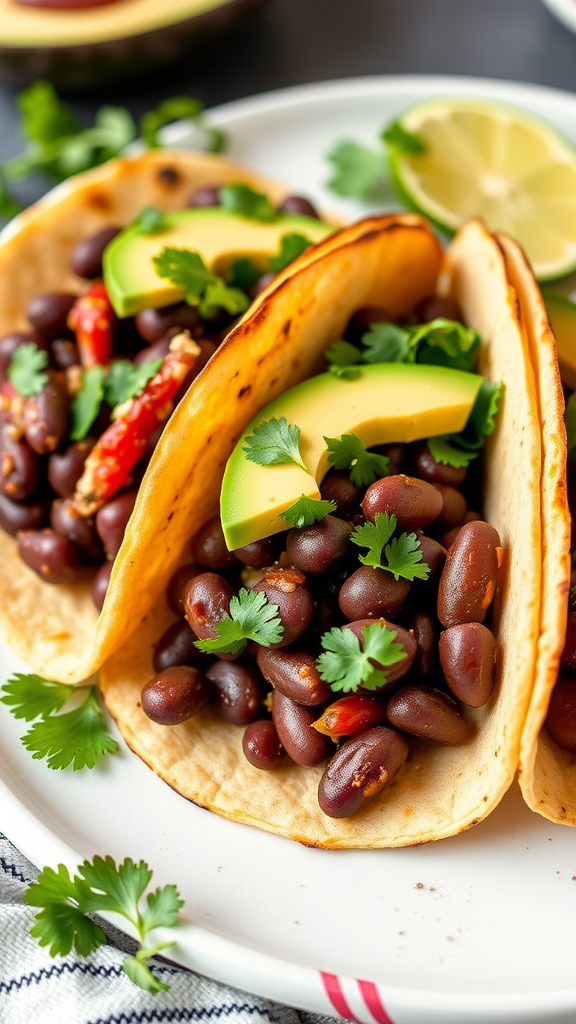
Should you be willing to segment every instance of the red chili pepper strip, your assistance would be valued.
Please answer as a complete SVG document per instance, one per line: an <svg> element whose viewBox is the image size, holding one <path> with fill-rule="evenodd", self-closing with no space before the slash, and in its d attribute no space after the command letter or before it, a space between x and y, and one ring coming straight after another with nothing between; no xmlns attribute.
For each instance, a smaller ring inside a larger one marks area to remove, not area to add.
<svg viewBox="0 0 576 1024"><path fill-rule="evenodd" d="M336 739L342 736L352 735L362 730L386 721L386 704L366 695L355 694L343 698L326 708L322 715L312 725L317 731Z"/></svg>
<svg viewBox="0 0 576 1024"><path fill-rule="evenodd" d="M78 482L74 496L74 505L80 515L90 517L111 498L114 493L126 483L131 471L142 454L147 441L162 422L169 418L174 406L173 400L186 376L200 353L200 347L185 334L180 334L171 340L170 349L157 373L151 378L142 394L114 409L114 422L104 431L86 460L82 476Z"/></svg>
<svg viewBox="0 0 576 1024"><path fill-rule="evenodd" d="M106 365L111 358L115 315L103 281L97 281L81 296L77 299L69 313L67 322L69 328L75 331L82 366L86 370L98 365Z"/></svg>

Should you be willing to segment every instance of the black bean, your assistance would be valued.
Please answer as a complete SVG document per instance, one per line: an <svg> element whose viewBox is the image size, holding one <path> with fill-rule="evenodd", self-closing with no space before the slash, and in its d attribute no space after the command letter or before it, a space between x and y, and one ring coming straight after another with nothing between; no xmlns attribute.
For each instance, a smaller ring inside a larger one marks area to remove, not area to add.
<svg viewBox="0 0 576 1024"><path fill-rule="evenodd" d="M101 540L96 530L94 519L83 517L79 514L71 498L65 498L54 502L51 511L51 526L58 533L67 538L80 548L88 558L103 561L105 553Z"/></svg>
<svg viewBox="0 0 576 1024"><path fill-rule="evenodd" d="M203 569L194 563L187 563L176 570L170 580L167 589L167 598L169 606L175 613L180 615L184 614L185 600L188 585L193 578L203 573Z"/></svg>
<svg viewBox="0 0 576 1024"><path fill-rule="evenodd" d="M359 640L361 649L363 649L364 629L377 623L394 631L395 635L393 642L401 645L406 655L395 663L389 666L383 666L373 659L372 663L376 668L384 671L385 681L381 689L402 676L412 667L417 653L417 644L412 634L401 627L384 619L384 617L376 620L370 619L364 619L349 623L341 628L350 629Z"/></svg>
<svg viewBox="0 0 576 1024"><path fill-rule="evenodd" d="M415 468L418 476L431 483L458 486L464 481L467 471L467 467L455 467L436 461L429 448L427 442L422 442L417 446L414 458Z"/></svg>
<svg viewBox="0 0 576 1024"><path fill-rule="evenodd" d="M424 585L439 581L446 559L446 549L436 540L418 531L417 535L420 546L422 562L428 565L430 572L428 579ZM415 580L415 586L420 586L421 581Z"/></svg>
<svg viewBox="0 0 576 1024"><path fill-rule="evenodd" d="M311 202L307 198L297 195L289 195L282 200L277 206L278 212L286 214L308 216L319 220L319 214Z"/></svg>
<svg viewBox="0 0 576 1024"><path fill-rule="evenodd" d="M198 639L184 619L180 619L169 627L156 643L153 658L153 666L156 673L160 673L167 668L179 665L192 665L198 668L204 668L208 661L208 657L194 646L194 641Z"/></svg>
<svg viewBox="0 0 576 1024"><path fill-rule="evenodd" d="M298 764L309 767L317 766L328 757L333 749L330 739L313 728L317 713L314 709L299 705L275 688L272 700L272 718L282 745L290 757Z"/></svg>
<svg viewBox="0 0 576 1024"><path fill-rule="evenodd" d="M106 561L100 568L96 574L92 583L91 594L92 600L96 608L101 611L110 581L110 577L113 565L113 561Z"/></svg>
<svg viewBox="0 0 576 1024"><path fill-rule="evenodd" d="M155 361L159 359L164 359L168 353L171 339L168 335L147 346L139 351L133 360L134 365L140 366L148 362Z"/></svg>
<svg viewBox="0 0 576 1024"><path fill-rule="evenodd" d="M322 574L333 572L342 566L350 552L351 547L349 541L352 530L351 524L330 514L322 521L300 529L295 528L289 531L286 538L286 549L292 564L303 572Z"/></svg>
<svg viewBox="0 0 576 1024"><path fill-rule="evenodd" d="M406 452L406 445L399 443L388 443L383 445L377 446L372 449L376 453L383 455L389 459L388 476L397 475L402 472L402 468Z"/></svg>
<svg viewBox="0 0 576 1024"><path fill-rule="evenodd" d="M368 487L362 504L362 508L367 519L373 522L376 514L384 511L397 517L397 525L400 530L412 529L423 529L435 520L442 510L442 497L434 486L418 478L397 474L376 481Z"/></svg>
<svg viewBox="0 0 576 1024"><path fill-rule="evenodd" d="M224 536L219 515L216 515L206 522L195 535L192 541L192 556L195 562L210 570L229 570L239 565L239 561L235 554L228 550Z"/></svg>
<svg viewBox="0 0 576 1024"><path fill-rule="evenodd" d="M187 589L185 597L185 616L193 632L201 639L215 638L217 634L215 627L225 615L229 615L231 599L234 595L234 590L227 580L217 574L207 572L196 576L192 579Z"/></svg>
<svg viewBox="0 0 576 1024"><path fill-rule="evenodd" d="M72 340L59 338L51 342L51 350L54 363L59 370L66 370L73 366L80 366L80 359L78 347Z"/></svg>
<svg viewBox="0 0 576 1024"><path fill-rule="evenodd" d="M403 737L393 730L382 726L376 726L348 739L333 756L323 774L318 787L318 799L321 810L330 817L339 818L352 816L368 806L381 792L403 765L408 755L408 747Z"/></svg>
<svg viewBox="0 0 576 1024"><path fill-rule="evenodd" d="M215 184L213 185L204 185L191 194L187 202L188 207L193 208L220 207L220 191L221 185Z"/></svg>
<svg viewBox="0 0 576 1024"><path fill-rule="evenodd" d="M82 474L86 458L96 443L93 438L88 437L80 441L74 443L62 451L51 454L48 460L48 468L47 472L49 484L60 497L69 497L73 495L76 485Z"/></svg>
<svg viewBox="0 0 576 1024"><path fill-rule="evenodd" d="M484 705L490 697L494 686L496 662L496 641L494 635L483 624L476 622L469 622L450 627L441 634L439 642L440 663L448 685L454 696L467 705L477 707Z"/></svg>
<svg viewBox="0 0 576 1024"><path fill-rule="evenodd" d="M70 582L75 576L80 566L80 560L79 549L67 538L62 536L51 529L44 529L40 531L24 531L19 533L17 540L18 553L24 562L46 582L55 584Z"/></svg>
<svg viewBox="0 0 576 1024"><path fill-rule="evenodd" d="M12 436L10 424L2 424L0 428L0 490L9 498L14 501L20 501L25 500L33 495L37 488L39 479L40 465L38 457L32 450L25 441L15 440Z"/></svg>
<svg viewBox="0 0 576 1024"><path fill-rule="evenodd" d="M225 720L237 725L246 725L262 716L265 712L264 703L266 689L261 674L252 662L245 660L231 662L217 659L206 671L206 675L212 685L216 709Z"/></svg>
<svg viewBox="0 0 576 1024"><path fill-rule="evenodd" d="M48 525L50 517L50 510L51 504L49 498L32 500L25 502L11 501L0 489L0 528L10 535L15 536L22 530L39 530Z"/></svg>
<svg viewBox="0 0 576 1024"><path fill-rule="evenodd" d="M448 551L445 566L440 579L437 607L438 618L445 627L464 622L483 622L495 592L502 551L497 531L485 521L475 521L463 526Z"/></svg>
<svg viewBox="0 0 576 1024"><path fill-rule="evenodd" d="M282 650L260 647L257 654L257 663L265 679L275 688L298 703L307 706L314 706L324 703L330 696L332 692L328 684L320 678L314 657L301 650Z"/></svg>
<svg viewBox="0 0 576 1024"><path fill-rule="evenodd" d="M200 711L208 699L209 685L205 675L195 667L182 665L168 668L159 673L145 684L141 696L142 711L153 721L159 724L169 726L180 724Z"/></svg>
<svg viewBox="0 0 576 1024"><path fill-rule="evenodd" d="M68 315L78 296L62 292L53 292L35 296L28 304L26 308L26 316L32 327L49 340L70 336L67 324Z"/></svg>
<svg viewBox="0 0 576 1024"><path fill-rule="evenodd" d="M284 757L285 752L273 722L269 719L262 719L249 724L244 733L242 744L245 757L254 767L264 770L274 769L279 766Z"/></svg>
<svg viewBox="0 0 576 1024"><path fill-rule="evenodd" d="M399 612L410 590L410 582L402 578L396 580L391 573L381 569L362 565L344 581L339 593L339 606L346 617L350 620L369 618L392 617Z"/></svg>
<svg viewBox="0 0 576 1024"><path fill-rule="evenodd" d="M135 325L138 332L146 342L153 343L158 341L168 334L174 335L185 329L195 332L201 325L201 320L196 307L190 306L183 301L157 309L148 308L136 314Z"/></svg>
<svg viewBox="0 0 576 1024"><path fill-rule="evenodd" d="M70 267L73 273L88 280L92 280L102 276L102 259L105 248L122 229L117 226L109 226L88 237L82 239L74 246L70 258Z"/></svg>
<svg viewBox="0 0 576 1024"><path fill-rule="evenodd" d="M116 557L122 543L127 525L133 510L138 491L132 490L123 492L114 497L96 512L95 522L97 531L103 542L106 553L112 559Z"/></svg>
<svg viewBox="0 0 576 1024"><path fill-rule="evenodd" d="M328 473L322 482L320 489L321 500L333 500L336 504L336 511L337 515L343 515L353 510L358 506L363 492L361 488L352 483L348 472L335 470Z"/></svg>
<svg viewBox="0 0 576 1024"><path fill-rule="evenodd" d="M460 522L450 529L441 534L440 541L446 550L451 546L461 529L465 524L471 522L478 521L482 518L478 513L471 511L467 511L461 522Z"/></svg>
<svg viewBox="0 0 576 1024"><path fill-rule="evenodd" d="M576 678L565 672L561 672L552 692L546 720L546 725L550 734L555 742L564 749L576 753Z"/></svg>
<svg viewBox="0 0 576 1024"><path fill-rule="evenodd" d="M467 510L466 501L462 493L456 488L450 485L440 484L435 485L441 495L443 504L441 511L435 522L435 527L439 529L446 530L453 528L455 525L462 522Z"/></svg>
<svg viewBox="0 0 576 1024"><path fill-rule="evenodd" d="M38 395L27 399L24 406L25 440L35 452L40 455L53 453L68 434L70 415L70 398L63 375L49 370L49 379L47 384Z"/></svg>
<svg viewBox="0 0 576 1024"><path fill-rule="evenodd" d="M405 686L391 697L387 706L388 719L391 724L402 731L411 735L446 745L458 745L464 743L469 738L470 730L459 706L453 699L439 690L429 687Z"/></svg>
<svg viewBox="0 0 576 1024"><path fill-rule="evenodd" d="M269 603L277 605L283 629L283 639L272 647L283 647L291 643L305 632L311 620L313 607L311 594L306 585L306 577L297 569L272 568L255 584L252 590L264 592Z"/></svg>
<svg viewBox="0 0 576 1024"><path fill-rule="evenodd" d="M410 620L410 629L417 644L417 652L414 667L415 674L420 678L425 680L430 678L436 671L438 660L438 629L436 619L422 611L417 611Z"/></svg>
<svg viewBox="0 0 576 1024"><path fill-rule="evenodd" d="M428 323L433 320L439 318L443 318L462 323L462 317L461 311L457 303L453 300L447 297L433 295L426 298L420 302L417 308L417 313L421 323Z"/></svg>
<svg viewBox="0 0 576 1024"><path fill-rule="evenodd" d="M254 568L264 568L272 565L277 560L279 552L279 543L275 537L270 537L253 542L238 549L235 549L233 553L244 565Z"/></svg>

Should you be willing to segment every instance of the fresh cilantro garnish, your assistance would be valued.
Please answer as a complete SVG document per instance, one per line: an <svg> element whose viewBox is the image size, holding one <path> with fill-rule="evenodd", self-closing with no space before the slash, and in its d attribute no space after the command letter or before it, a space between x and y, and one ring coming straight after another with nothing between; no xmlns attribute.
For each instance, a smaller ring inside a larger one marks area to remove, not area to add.
<svg viewBox="0 0 576 1024"><path fill-rule="evenodd" d="M104 385L104 394L107 404L113 407L120 405L142 393L150 379L155 375L162 365L163 359L156 359L136 365L129 360L119 360L111 364L109 372Z"/></svg>
<svg viewBox="0 0 576 1024"><path fill-rule="evenodd" d="M428 446L434 458L438 461L457 467L467 466L479 453L486 437L494 431L495 420L503 392L502 382L490 383L483 378L474 404L464 430L457 434L444 435L428 439Z"/></svg>
<svg viewBox="0 0 576 1024"><path fill-rule="evenodd" d="M119 747L108 731L95 686L80 687L51 682L33 674L28 675L17 673L1 689L6 694L0 701L8 706L15 718L24 718L27 722L40 718L22 738L23 747L31 751L34 759L46 758L50 769L62 769L72 766L74 771L94 767L99 756L116 752ZM71 711L58 714L68 700L79 693L85 693L84 701Z"/></svg>
<svg viewBox="0 0 576 1024"><path fill-rule="evenodd" d="M358 436L352 432L337 438L324 437L329 453L328 460L335 469L340 470L350 469L350 479L354 485L360 487L369 485L377 479L388 475L389 459L385 456L368 451Z"/></svg>
<svg viewBox="0 0 576 1024"><path fill-rule="evenodd" d="M7 370L8 379L18 393L24 397L35 397L47 386L49 378L45 370L48 365L48 354L39 348L32 342L19 345L15 350Z"/></svg>
<svg viewBox="0 0 576 1024"><path fill-rule="evenodd" d="M255 427L253 433L246 437L243 450L248 460L263 466L293 464L307 470L301 456L299 447L300 437L300 428L296 425L289 425L285 417L281 417L265 421Z"/></svg>
<svg viewBox="0 0 576 1024"><path fill-rule="evenodd" d="M415 133L407 131L397 119L388 125L381 133L381 137L387 146L404 153L415 154L422 154L426 152L426 145L423 139Z"/></svg>
<svg viewBox="0 0 576 1024"><path fill-rule="evenodd" d="M375 514L374 523L366 523L355 528L350 537L351 541L361 547L366 547L369 552L365 555L360 555L359 560L365 565L391 572L397 580L401 577L411 582L416 578L426 581L430 572L429 566L422 561L422 551L420 541L415 533L403 533L389 542L397 526L396 516L384 512Z"/></svg>
<svg viewBox="0 0 576 1024"><path fill-rule="evenodd" d="M317 658L316 662L321 678L330 684L332 691L352 692L359 689L376 690L383 688L387 682L385 669L405 659L406 653L404 646L395 640L397 632L383 623L376 622L362 629L362 648L358 638L351 629L335 627L323 635L321 643L325 651ZM374 661L380 666L375 668Z"/></svg>
<svg viewBox="0 0 576 1024"><path fill-rule="evenodd" d="M430 322L410 328L409 345L412 359L420 363L446 366L465 371L471 371L475 365L476 353L480 343L478 332L458 322L443 318L436 318Z"/></svg>
<svg viewBox="0 0 576 1024"><path fill-rule="evenodd" d="M362 361L367 363L396 362L408 362L410 353L409 340L409 332L392 323L371 323L369 330L363 335L361 340L364 347L362 355Z"/></svg>
<svg viewBox="0 0 576 1024"><path fill-rule="evenodd" d="M480 451L466 451L457 447L453 442L455 435L441 435L427 439L427 444L431 454L437 462L457 468L467 468L472 460L478 457Z"/></svg>
<svg viewBox="0 0 576 1024"><path fill-rule="evenodd" d="M163 230L165 223L165 214L157 208L151 205L143 208L133 222L134 226L139 233L146 235L155 234Z"/></svg>
<svg viewBox="0 0 576 1024"><path fill-rule="evenodd" d="M304 236L298 233L287 233L281 236L279 253L269 258L269 270L278 273L290 264L308 248L313 244Z"/></svg>
<svg viewBox="0 0 576 1024"><path fill-rule="evenodd" d="M226 278L227 283L230 287L239 289L244 292L248 292L257 282L263 273L262 269L248 257L241 257L233 262Z"/></svg>
<svg viewBox="0 0 576 1024"><path fill-rule="evenodd" d="M249 307L249 298L237 288L231 288L223 278L210 272L199 253L184 249L165 247L159 255L152 258L159 276L170 280L173 285L183 290L185 298L189 305L197 306L201 316L208 318L213 317L217 310L223 308L233 315L244 312Z"/></svg>
<svg viewBox="0 0 576 1024"><path fill-rule="evenodd" d="M222 185L219 191L220 206L230 212L237 213L249 218L263 222L270 222L278 218L279 214L269 198L264 194L256 191L244 183Z"/></svg>
<svg viewBox="0 0 576 1024"><path fill-rule="evenodd" d="M20 204L16 201L10 193L6 184L3 173L0 171L0 218L10 219L18 214L22 208Z"/></svg>
<svg viewBox="0 0 576 1024"><path fill-rule="evenodd" d="M195 641L195 646L201 651L211 654L229 653L234 654L244 649L248 640L252 640L261 645L267 647L279 642L282 638L284 630L278 612L278 605L269 603L264 593L260 591L249 591L241 589L238 595L232 598L230 604L230 615L225 615L215 626L217 638Z"/></svg>
<svg viewBox="0 0 576 1024"><path fill-rule="evenodd" d="M328 365L328 370L335 376L339 378L348 380L355 379L360 375L360 370L358 364L362 362L362 354L360 349L343 339L337 339L326 352L326 358Z"/></svg>
<svg viewBox="0 0 576 1024"><path fill-rule="evenodd" d="M334 148L327 158L333 167L333 176L328 183L328 187L334 192L342 196L361 197L367 197L374 193L377 189L387 178L384 152L376 151L350 141L343 141Z"/></svg>
<svg viewBox="0 0 576 1024"><path fill-rule="evenodd" d="M291 527L302 528L324 520L329 515L337 509L336 501L330 500L316 499L310 498L303 494L297 501L283 512L279 513L280 517L284 518Z"/></svg>
<svg viewBox="0 0 576 1024"><path fill-rule="evenodd" d="M163 942L146 945L150 932L159 927L172 927L183 904L176 887L170 884L148 893L144 902L144 895L153 873L144 861L136 863L128 857L117 867L112 858L96 856L92 862L86 860L78 868L78 874L71 877L65 865L60 864L56 870L47 866L24 892L24 901L27 905L40 908L30 933L44 947L49 947L50 956L65 956L74 948L79 955L86 956L106 942L106 935L100 926L87 915L102 912L114 912L124 917L136 930L141 946L134 956L126 958L122 964L123 969L133 983L150 993L170 990L150 970L145 962L162 950L171 947L174 942Z"/></svg>
<svg viewBox="0 0 576 1024"><path fill-rule="evenodd" d="M70 436L72 441L78 441L86 437L99 412L104 395L104 371L102 366L97 365L83 373L81 388L74 397L70 405L71 419L71 429Z"/></svg>
<svg viewBox="0 0 576 1024"><path fill-rule="evenodd" d="M570 453L576 446L576 392L572 392L566 404L564 419L567 435L567 445Z"/></svg>
<svg viewBox="0 0 576 1024"><path fill-rule="evenodd" d="M143 143L149 148L157 148L161 146L160 135L160 130L168 124L182 119L194 122L204 136L206 141L205 149L210 152L221 152L225 144L225 135L221 130L208 126L203 118L204 106L199 100L186 96L176 96L163 101L154 109L144 114L140 121L140 131Z"/></svg>

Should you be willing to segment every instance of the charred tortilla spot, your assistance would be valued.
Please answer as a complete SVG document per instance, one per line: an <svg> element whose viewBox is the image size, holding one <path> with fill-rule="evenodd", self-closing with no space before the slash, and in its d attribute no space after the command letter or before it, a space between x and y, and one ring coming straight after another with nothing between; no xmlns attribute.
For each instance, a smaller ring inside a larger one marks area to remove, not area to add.
<svg viewBox="0 0 576 1024"><path fill-rule="evenodd" d="M179 171L172 165L167 165L157 169L156 175L158 183L165 188L170 189L177 187L180 184L181 178Z"/></svg>
<svg viewBox="0 0 576 1024"><path fill-rule="evenodd" d="M282 332L286 337L289 333L291 328L292 321L291 318L290 318L285 321L285 322L282 328Z"/></svg>
<svg viewBox="0 0 576 1024"><path fill-rule="evenodd" d="M86 193L85 199L87 207L100 211L107 211L112 209L112 204L109 197L106 193L96 189Z"/></svg>
<svg viewBox="0 0 576 1024"><path fill-rule="evenodd" d="M238 391L238 398L242 398L245 395L250 393L252 389L252 385L247 385L243 387Z"/></svg>

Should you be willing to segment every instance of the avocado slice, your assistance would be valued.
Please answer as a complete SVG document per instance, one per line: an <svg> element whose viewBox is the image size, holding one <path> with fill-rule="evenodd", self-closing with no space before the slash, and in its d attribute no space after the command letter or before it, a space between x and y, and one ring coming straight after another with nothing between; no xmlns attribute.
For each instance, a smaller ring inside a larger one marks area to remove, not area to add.
<svg viewBox="0 0 576 1024"><path fill-rule="evenodd" d="M551 326L556 340L558 359L562 383L571 388L576 389L576 304L562 294L542 290L542 292Z"/></svg>
<svg viewBox="0 0 576 1024"><path fill-rule="evenodd" d="M145 308L166 306L183 298L183 290L157 275L153 260L166 246L198 252L211 272L223 275L237 258L248 257L266 271L268 258L279 251L282 236L288 233L298 233L313 242L319 241L334 231L334 227L314 218L300 215L280 214L272 222L263 222L217 207L180 210L165 214L161 230L152 234L144 234L135 223L122 231L107 248L104 255L104 278L111 301L118 316L125 317L136 313Z"/></svg>
<svg viewBox="0 0 576 1024"><path fill-rule="evenodd" d="M330 373L320 374L287 391L263 408L244 431L227 463L222 485L220 506L223 531L229 550L235 549L289 528L280 514L297 501L302 494L319 499L319 485L330 466L324 436L336 437L354 432L367 448L389 442L408 442L436 435L460 432L465 426L482 382L479 375L434 365L392 363L364 365L354 380L342 380ZM263 466L248 460L243 450L247 437L264 421L281 417L300 427L300 452L308 472L295 465Z"/></svg>

